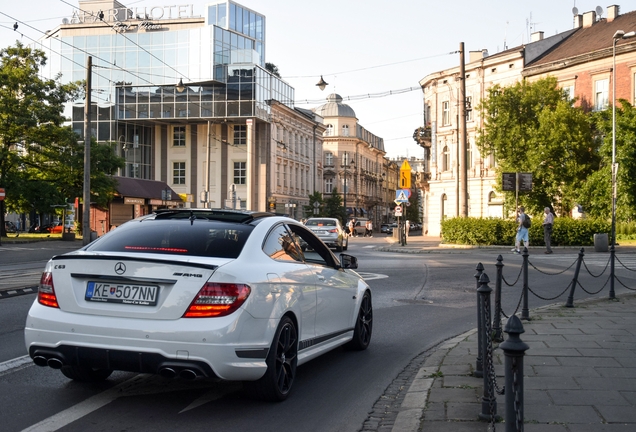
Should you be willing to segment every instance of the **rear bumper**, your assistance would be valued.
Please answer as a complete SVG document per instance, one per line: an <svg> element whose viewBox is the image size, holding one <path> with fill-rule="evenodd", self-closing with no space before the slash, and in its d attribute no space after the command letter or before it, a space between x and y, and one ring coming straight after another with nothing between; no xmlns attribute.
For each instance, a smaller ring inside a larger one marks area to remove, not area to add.
<svg viewBox="0 0 636 432"><path fill-rule="evenodd" d="M82 365L94 368L158 374L164 375L163 370L168 367L178 374L183 370L192 370L199 376L229 380L256 380L264 374L267 368L265 360L276 324L271 320L254 318L242 309L227 317L203 319L155 320L95 316L69 313L43 306L35 303L29 312L25 329L25 344L30 355L38 365L46 365L56 368L66 365Z"/></svg>
<svg viewBox="0 0 636 432"><path fill-rule="evenodd" d="M130 351L78 346L62 345L53 348L37 345L30 345L29 354L36 364L40 366L49 366L56 369L65 366L83 366L98 369L118 370L141 373L158 374L168 378L179 376L190 379L198 377L213 378L218 378L210 366L202 361L191 361L179 359L169 358L157 353L151 353L140 351Z"/></svg>

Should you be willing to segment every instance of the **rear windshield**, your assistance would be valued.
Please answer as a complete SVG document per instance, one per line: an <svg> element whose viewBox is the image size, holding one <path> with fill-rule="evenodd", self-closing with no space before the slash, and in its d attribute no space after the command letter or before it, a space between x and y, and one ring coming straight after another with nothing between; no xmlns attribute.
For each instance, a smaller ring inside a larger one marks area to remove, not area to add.
<svg viewBox="0 0 636 432"><path fill-rule="evenodd" d="M149 219L140 221L131 221L117 228L87 247L86 251L99 252L103 251L116 252L132 252L227 258L237 258L254 227L246 224L201 220L168 220L156 220Z"/></svg>
<svg viewBox="0 0 636 432"><path fill-rule="evenodd" d="M306 221L306 226L336 226L336 222L335 220L317 219L311 219Z"/></svg>

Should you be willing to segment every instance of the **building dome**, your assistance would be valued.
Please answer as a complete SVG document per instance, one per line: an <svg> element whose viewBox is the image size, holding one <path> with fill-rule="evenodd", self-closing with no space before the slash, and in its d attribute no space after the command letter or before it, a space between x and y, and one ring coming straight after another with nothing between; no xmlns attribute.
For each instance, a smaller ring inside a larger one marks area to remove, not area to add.
<svg viewBox="0 0 636 432"><path fill-rule="evenodd" d="M349 105L342 103L342 97L335 93L331 93L327 98L327 103L323 105L316 108L315 113L323 118L328 117L351 117L356 118L356 115L354 111Z"/></svg>

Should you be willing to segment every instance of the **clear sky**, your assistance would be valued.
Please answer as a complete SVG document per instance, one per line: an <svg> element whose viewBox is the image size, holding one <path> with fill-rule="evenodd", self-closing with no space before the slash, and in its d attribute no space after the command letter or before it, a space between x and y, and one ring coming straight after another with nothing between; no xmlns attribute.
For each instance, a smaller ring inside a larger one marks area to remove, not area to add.
<svg viewBox="0 0 636 432"><path fill-rule="evenodd" d="M435 0L328 0L314 1L292 0L238 0L240 4L266 16L266 60L277 65L282 77L295 88L297 107L312 108L322 104L330 93L339 93L355 111L360 124L372 133L383 138L388 156L422 156L423 150L412 140L413 131L422 124L422 94L418 82L430 73L457 66L459 61L459 43L464 42L466 52L487 49L490 54L527 43L531 32L543 30L545 37L571 29L573 25L573 6L582 14L601 6L606 17L606 6L614 3L600 4L598 0ZM0 48L12 45L21 34L37 40L45 30L55 28L64 17L71 17L73 6L79 6L78 0L0 0ZM162 6L169 3L156 0L119 0L127 7ZM193 4L195 13L202 14L208 0L185 0L172 3L176 5ZM620 4L622 13L634 10L634 3L626 0ZM315 85L322 75L329 84L322 93ZM12 31L15 20L22 21L17 31ZM22 37L24 44L31 41L26 37Z"/></svg>

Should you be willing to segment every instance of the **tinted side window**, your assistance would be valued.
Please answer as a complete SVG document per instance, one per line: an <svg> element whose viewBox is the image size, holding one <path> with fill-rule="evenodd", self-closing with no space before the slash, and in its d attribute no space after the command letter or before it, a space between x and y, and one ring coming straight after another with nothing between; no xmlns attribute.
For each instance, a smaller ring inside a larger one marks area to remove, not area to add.
<svg viewBox="0 0 636 432"><path fill-rule="evenodd" d="M271 259L282 261L291 261L304 262L304 255L298 243L287 230L284 225L280 224L270 231L263 245L263 250Z"/></svg>

